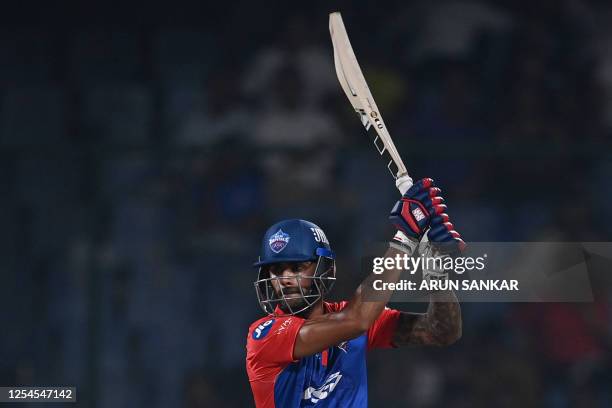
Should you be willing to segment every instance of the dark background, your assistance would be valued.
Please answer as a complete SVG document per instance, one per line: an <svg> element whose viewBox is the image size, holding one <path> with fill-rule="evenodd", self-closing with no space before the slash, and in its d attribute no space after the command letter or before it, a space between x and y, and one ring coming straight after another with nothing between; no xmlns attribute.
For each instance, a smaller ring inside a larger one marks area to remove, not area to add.
<svg viewBox="0 0 612 408"><path fill-rule="evenodd" d="M337 83L327 25L329 11L341 10L358 59L393 137L413 177L432 176L443 188L455 226L468 241L611 241L612 189L612 7L604 1L504 1L335 2L302 2L290 5L255 2L116 4L21 3L0 15L0 255L1 285L0 385L76 385L82 407L239 407L253 405L244 367L246 327L261 315L252 285L261 236L268 225L282 218L307 218L322 226L339 256L335 299L346 297L356 288L362 246L393 236L386 215L399 194ZM377 351L368 359L371 407L611 406L611 315L604 291L601 301L591 304L465 304L463 340L450 348Z"/></svg>

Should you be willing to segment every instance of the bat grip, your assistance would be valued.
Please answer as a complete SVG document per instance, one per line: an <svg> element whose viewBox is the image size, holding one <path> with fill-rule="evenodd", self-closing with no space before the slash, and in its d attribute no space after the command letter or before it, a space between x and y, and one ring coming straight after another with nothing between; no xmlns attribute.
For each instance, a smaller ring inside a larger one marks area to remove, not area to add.
<svg viewBox="0 0 612 408"><path fill-rule="evenodd" d="M398 189L401 195L404 195L413 184L413 180L412 179L407 173L402 173L404 174L399 175L395 181L397 189Z"/></svg>

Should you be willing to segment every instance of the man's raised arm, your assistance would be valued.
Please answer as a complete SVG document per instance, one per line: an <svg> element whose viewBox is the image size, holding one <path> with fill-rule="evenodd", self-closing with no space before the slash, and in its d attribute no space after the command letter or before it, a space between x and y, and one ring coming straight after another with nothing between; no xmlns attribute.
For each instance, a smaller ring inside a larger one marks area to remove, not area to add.
<svg viewBox="0 0 612 408"><path fill-rule="evenodd" d="M379 275L369 275L358 288L345 309L336 313L329 313L306 320L299 332L294 347L294 355L296 359L316 353L343 341L353 339L369 329L379 316L388 302L393 291L388 290L377 292L374 300L367 296L367 291L372 291L372 283L374 279L389 283L396 282L399 278L401 271L397 269L389 269ZM444 200L439 196L440 189L433 186L433 179L423 179L414 184L397 203L391 211L390 220L399 230L384 257L393 257L405 254L412 255L424 233L430 225L431 219L438 219L444 222L449 218L443 214L446 207L442 204Z"/></svg>
<svg viewBox="0 0 612 408"><path fill-rule="evenodd" d="M455 293L451 290L430 293L430 301L427 312L423 314L401 312L395 332L393 341L395 345L426 345L447 346L457 341L462 336L462 324L461 309ZM440 259L446 257L449 252L463 251L465 245L451 223L447 219L441 220L433 218L427 236L428 242L421 242L420 252L427 257ZM448 280L448 273L441 266L434 263L432 267L423 268L423 279L428 281L435 280Z"/></svg>

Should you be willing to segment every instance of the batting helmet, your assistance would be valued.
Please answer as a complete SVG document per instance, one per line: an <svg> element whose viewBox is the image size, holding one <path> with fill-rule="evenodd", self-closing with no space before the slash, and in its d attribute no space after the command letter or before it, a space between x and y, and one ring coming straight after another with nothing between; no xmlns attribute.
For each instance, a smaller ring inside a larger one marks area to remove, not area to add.
<svg viewBox="0 0 612 408"><path fill-rule="evenodd" d="M299 219L291 219L281 221L271 226L266 232L263 237L259 259L254 266L259 268L258 277L254 283L259 303L263 310L270 315L277 315L276 308L278 305L287 314L295 315L304 311L316 303L322 296L330 291L335 280L335 256L322 229L312 222ZM270 277L269 266L276 263L295 262L311 261L316 262L316 268L313 276L303 276L299 273L296 279L302 300L300 307L291 307L283 290L283 285L278 284L281 293L277 293L272 284L274 280L278 281L279 277ZM300 281L303 279L312 279L312 283L308 288L302 287Z"/></svg>

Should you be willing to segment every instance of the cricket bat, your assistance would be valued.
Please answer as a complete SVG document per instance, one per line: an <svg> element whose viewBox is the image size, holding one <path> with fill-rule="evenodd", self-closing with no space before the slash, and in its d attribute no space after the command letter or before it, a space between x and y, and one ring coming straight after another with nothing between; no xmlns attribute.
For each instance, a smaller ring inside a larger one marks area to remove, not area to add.
<svg viewBox="0 0 612 408"><path fill-rule="evenodd" d="M375 147L381 156L388 160L387 167L394 179L408 175L406 168L395 146L372 95L360 68L350 42L340 12L332 12L329 19L329 27L334 53L334 61L337 76L341 86L354 109L359 116L363 125L368 133L372 134ZM410 178L410 185L413 183ZM374 128L374 133L370 132Z"/></svg>

